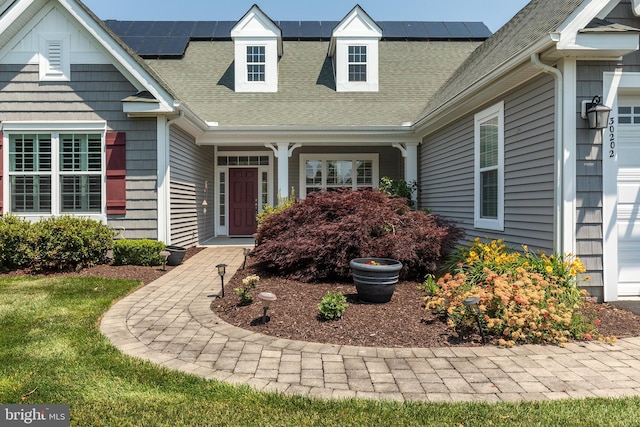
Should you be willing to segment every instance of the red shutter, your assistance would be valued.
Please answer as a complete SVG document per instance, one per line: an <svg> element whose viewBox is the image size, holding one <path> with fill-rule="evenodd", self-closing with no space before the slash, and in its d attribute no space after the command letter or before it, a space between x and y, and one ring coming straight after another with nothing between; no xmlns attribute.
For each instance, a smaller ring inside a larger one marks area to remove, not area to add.
<svg viewBox="0 0 640 427"><path fill-rule="evenodd" d="M106 132L106 202L107 214L126 214L126 133L122 132Z"/></svg>

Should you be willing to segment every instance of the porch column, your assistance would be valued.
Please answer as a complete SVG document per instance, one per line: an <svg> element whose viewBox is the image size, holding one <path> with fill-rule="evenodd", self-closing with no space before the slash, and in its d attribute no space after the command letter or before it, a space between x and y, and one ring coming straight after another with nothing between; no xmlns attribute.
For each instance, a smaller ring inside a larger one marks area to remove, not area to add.
<svg viewBox="0 0 640 427"><path fill-rule="evenodd" d="M405 165L404 169L404 179L407 183L418 182L418 154L417 149L420 142L409 142L411 143L393 144L393 147L399 149L403 156ZM412 196L414 202L416 203L417 193Z"/></svg>
<svg viewBox="0 0 640 427"><path fill-rule="evenodd" d="M290 143L284 142L279 142L275 144L265 144L266 147L272 149L273 152L278 161L278 171L277 175L278 185L278 199L287 199L289 196L289 183L288 178L289 164L288 159L293 153L293 151L301 146L301 144L293 144L291 147ZM279 204L280 200L277 201Z"/></svg>

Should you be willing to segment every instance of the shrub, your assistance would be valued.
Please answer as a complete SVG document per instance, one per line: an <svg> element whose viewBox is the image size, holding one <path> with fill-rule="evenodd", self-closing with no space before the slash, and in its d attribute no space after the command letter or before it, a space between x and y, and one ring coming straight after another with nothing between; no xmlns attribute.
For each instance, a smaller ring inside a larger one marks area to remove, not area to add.
<svg viewBox="0 0 640 427"><path fill-rule="evenodd" d="M393 180L388 177L382 177L379 186L379 190L392 196L404 198L409 206L414 208L413 195L417 190L417 184L416 180L408 182L404 180Z"/></svg>
<svg viewBox="0 0 640 427"><path fill-rule="evenodd" d="M115 265L128 265L151 266L161 265L164 259L158 254L165 250L166 246L163 242L146 239L133 240L131 239L119 239L114 242L113 249L113 257Z"/></svg>
<svg viewBox="0 0 640 427"><path fill-rule="evenodd" d="M401 199L373 190L339 190L330 192L316 192L282 212L274 214L267 218L258 231L258 246L253 252L256 260L262 267L275 270L280 274L289 278L307 282L328 279L347 279L350 273L349 262L353 258L372 257L392 258L403 262L402 277L422 277L428 272L435 271L442 257L452 249L461 232L458 228L435 215L412 210Z"/></svg>
<svg viewBox="0 0 640 427"><path fill-rule="evenodd" d="M233 292L239 297L240 301L240 305L246 305L250 304L253 300L253 296L250 292L250 290L255 289L260 279L259 275L251 275L246 277L242 280L243 286L239 288L235 288Z"/></svg>
<svg viewBox="0 0 640 427"><path fill-rule="evenodd" d="M336 319L341 318L345 311L348 306L346 298L342 293L338 292L328 292L322 299L318 306L320 313L321 317L325 320L332 320Z"/></svg>
<svg viewBox="0 0 640 427"><path fill-rule="evenodd" d="M285 199L281 197L278 197L279 203L275 206L268 205L264 206L262 211L256 216L258 227L259 229L267 218L268 218L274 214L282 212L295 204L295 192L292 187L291 193L289 197Z"/></svg>
<svg viewBox="0 0 640 427"><path fill-rule="evenodd" d="M32 263L33 257L33 227L31 222L22 218L9 214L0 217L0 268L4 271L12 270L27 267Z"/></svg>
<svg viewBox="0 0 640 427"><path fill-rule="evenodd" d="M34 256L33 267L37 270L47 270L51 269L64 270L77 270L81 268L104 263L107 261L107 251L112 248L114 233L110 227L98 221L81 217L62 216L43 219L34 224Z"/></svg>
<svg viewBox="0 0 640 427"><path fill-rule="evenodd" d="M523 253L507 249L505 244L499 239L484 244L477 238L471 246L458 249L452 257L453 271L438 280L439 291L434 295L425 298L426 308L447 314L449 326L456 329L462 326L470 326L474 320L472 313L461 303L470 296L480 297L478 307L488 334L499 336L501 345L511 346L517 343L554 343L562 345L569 339L590 339L595 335L595 323L582 313L587 312L586 291L577 287L577 276L585 270L579 259L570 255L564 256L555 255L549 256L532 254L525 245Z"/></svg>

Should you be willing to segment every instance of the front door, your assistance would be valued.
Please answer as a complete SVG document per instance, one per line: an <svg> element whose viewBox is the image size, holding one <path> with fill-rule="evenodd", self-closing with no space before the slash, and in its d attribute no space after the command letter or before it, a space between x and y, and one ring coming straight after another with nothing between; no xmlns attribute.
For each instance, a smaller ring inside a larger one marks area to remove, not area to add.
<svg viewBox="0 0 640 427"><path fill-rule="evenodd" d="M229 170L229 235L236 236L249 236L256 232L257 226L256 220L258 197L258 168L237 168Z"/></svg>

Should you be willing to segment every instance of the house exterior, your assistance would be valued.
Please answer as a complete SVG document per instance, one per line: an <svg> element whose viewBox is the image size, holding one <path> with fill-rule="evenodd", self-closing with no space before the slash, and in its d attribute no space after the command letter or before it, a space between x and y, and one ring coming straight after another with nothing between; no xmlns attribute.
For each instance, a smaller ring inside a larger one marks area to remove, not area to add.
<svg viewBox="0 0 640 427"><path fill-rule="evenodd" d="M2 128L0 205L1 211L36 219L47 215L72 214L96 218L121 230L122 237L155 239L190 247L217 236L246 236L255 232L255 213L293 192L302 199L310 192L338 187L375 187L382 176L418 182L417 205L457 221L469 238L480 237L502 238L510 245L577 254L588 267L588 291L602 301L640 295L640 89L640 0L533 0L493 36L482 23L392 22L376 21L357 5L338 22L276 22L256 5L237 21L159 22L102 21L77 0L0 0L0 120ZM589 129L582 113L596 95L611 109L608 129Z"/></svg>

